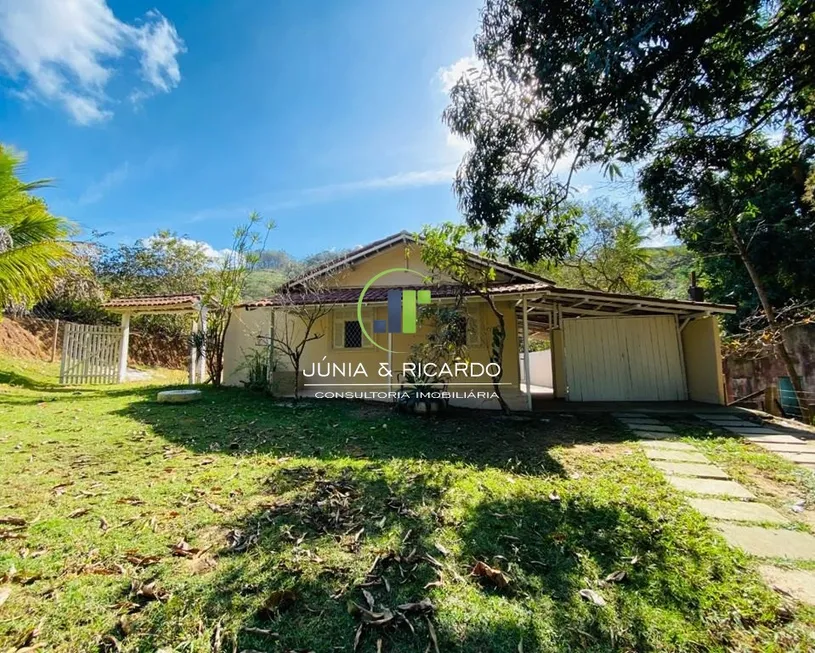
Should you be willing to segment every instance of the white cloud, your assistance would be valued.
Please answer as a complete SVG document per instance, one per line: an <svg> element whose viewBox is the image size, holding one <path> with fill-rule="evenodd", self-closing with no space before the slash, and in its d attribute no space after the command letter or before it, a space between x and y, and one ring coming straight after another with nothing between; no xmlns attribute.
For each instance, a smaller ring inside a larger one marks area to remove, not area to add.
<svg viewBox="0 0 815 653"><path fill-rule="evenodd" d="M443 168L405 172L383 177L376 177L306 189L303 193L307 195L326 195L333 197L341 194L367 190L408 188L435 185L451 181L455 174L455 167L449 166Z"/></svg>
<svg viewBox="0 0 815 653"><path fill-rule="evenodd" d="M464 76L481 69L481 62L474 56L470 55L459 59L449 66L439 68L436 75L441 84L444 93L449 94L458 81Z"/></svg>
<svg viewBox="0 0 815 653"><path fill-rule="evenodd" d="M156 10L150 11L139 24L128 24L118 20L104 0L0 0L0 65L22 85L21 96L61 104L79 124L86 125L103 121L112 115L110 108L114 101L106 95L105 89L112 76L118 72L116 65L130 52L138 57L145 88L133 92L143 98L159 91L169 93L181 80L177 57L186 49L172 24Z"/></svg>
<svg viewBox="0 0 815 653"><path fill-rule="evenodd" d="M95 203L102 199L107 192L119 185L128 177L130 170L129 162L125 162L106 174L98 181L91 184L81 195L78 202L81 206Z"/></svg>

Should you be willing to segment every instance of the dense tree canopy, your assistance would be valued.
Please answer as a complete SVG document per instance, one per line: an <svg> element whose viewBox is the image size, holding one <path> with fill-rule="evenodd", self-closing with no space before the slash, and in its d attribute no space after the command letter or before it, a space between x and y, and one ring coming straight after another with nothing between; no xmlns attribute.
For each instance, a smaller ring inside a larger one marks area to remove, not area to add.
<svg viewBox="0 0 815 653"><path fill-rule="evenodd" d="M557 266L543 266L541 273L564 286L612 292L650 294L659 294L659 288L649 277L651 270L651 251L645 246L647 238L647 224L632 213L606 201L598 201L590 203L571 205L579 214L577 220L581 231L580 240L574 252L568 256Z"/></svg>
<svg viewBox="0 0 815 653"><path fill-rule="evenodd" d="M761 280L771 305L778 307L815 296L815 209L805 196L805 183L811 172L815 147L799 147L790 136L774 146L764 138L754 136L727 148L713 147L705 149L681 139L642 170L641 184L647 208L656 223L675 229L690 250L698 255L698 262L706 277L709 300L739 304L739 313L727 323L731 331L736 330L740 321L757 310L760 301L744 260L745 256Z"/></svg>
<svg viewBox="0 0 815 653"><path fill-rule="evenodd" d="M757 0L659 0L647 3L612 0L580 0L533 2L526 0L487 0L475 46L482 68L467 75L455 87L445 117L453 131L473 144L460 168L455 186L468 224L478 230L485 246L495 250L508 232L509 256L533 262L542 257L561 258L573 242L561 209L568 196L572 171L595 163L613 177L620 163L641 161L677 136L697 142L739 141L754 133L788 126L795 139L806 140L815 136L812 117L815 110L815 0L784 0L768 3Z"/></svg>

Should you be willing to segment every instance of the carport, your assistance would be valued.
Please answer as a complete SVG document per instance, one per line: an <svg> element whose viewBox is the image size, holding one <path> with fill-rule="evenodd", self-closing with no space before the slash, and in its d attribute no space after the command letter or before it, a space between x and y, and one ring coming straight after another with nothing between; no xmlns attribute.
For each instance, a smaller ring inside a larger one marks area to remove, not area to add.
<svg viewBox="0 0 815 653"><path fill-rule="evenodd" d="M554 398L574 402L680 402L689 400L711 404L725 404L725 398L718 325L714 315L735 312L735 306L685 300L660 299L652 297L563 288L550 286L518 303L519 322L524 325L524 346L530 332L547 332L551 343Z"/></svg>

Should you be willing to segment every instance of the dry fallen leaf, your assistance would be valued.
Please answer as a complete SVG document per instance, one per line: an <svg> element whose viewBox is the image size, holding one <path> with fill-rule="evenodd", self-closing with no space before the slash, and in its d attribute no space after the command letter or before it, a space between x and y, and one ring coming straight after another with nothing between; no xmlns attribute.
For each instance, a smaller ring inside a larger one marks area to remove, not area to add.
<svg viewBox="0 0 815 653"><path fill-rule="evenodd" d="M81 508L76 510L75 510L68 515L68 518L77 518L83 516L91 511L90 510L89 508Z"/></svg>
<svg viewBox="0 0 815 653"><path fill-rule="evenodd" d="M607 582L622 582L626 577L626 572L623 570L617 570L608 575L604 580Z"/></svg>
<svg viewBox="0 0 815 653"><path fill-rule="evenodd" d="M501 570L493 568L481 561L478 561L472 570L470 575L474 576L489 579L494 585L500 589L505 589L509 584L509 580Z"/></svg>
<svg viewBox="0 0 815 653"><path fill-rule="evenodd" d="M0 588L0 606L2 606L8 599L11 593L12 588L9 586Z"/></svg>
<svg viewBox="0 0 815 653"><path fill-rule="evenodd" d="M406 613L428 614L432 614L435 608L430 599L426 598L418 602L402 604L397 606L397 610Z"/></svg>
<svg viewBox="0 0 815 653"><path fill-rule="evenodd" d="M268 597L260 611L262 615L268 618L272 618L293 605L297 599L297 594L292 590L287 589L285 590L278 590L274 592Z"/></svg>
<svg viewBox="0 0 815 653"><path fill-rule="evenodd" d="M435 543L434 545L437 550L441 553L446 556L449 555L450 551L445 547L439 543Z"/></svg>
<svg viewBox="0 0 815 653"><path fill-rule="evenodd" d="M370 609L370 610L374 610L375 604L375 602L372 594L368 591L364 589L363 588L362 592Z"/></svg>
<svg viewBox="0 0 815 653"><path fill-rule="evenodd" d="M0 517L0 524L6 525L19 526L25 526L27 522L24 518L13 516L7 516L5 517Z"/></svg>
<svg viewBox="0 0 815 653"><path fill-rule="evenodd" d="M186 541L180 540L178 543L167 546L171 551L173 555L181 557L192 557L201 552L200 549L191 547Z"/></svg>
<svg viewBox="0 0 815 653"><path fill-rule="evenodd" d="M246 633L259 636L263 636L273 638L279 638L279 633L266 629L259 628L253 627L245 627L240 630Z"/></svg>
<svg viewBox="0 0 815 653"><path fill-rule="evenodd" d="M606 605L605 599L596 592L590 589L582 589L579 593L581 597L589 601L595 605L600 606Z"/></svg>

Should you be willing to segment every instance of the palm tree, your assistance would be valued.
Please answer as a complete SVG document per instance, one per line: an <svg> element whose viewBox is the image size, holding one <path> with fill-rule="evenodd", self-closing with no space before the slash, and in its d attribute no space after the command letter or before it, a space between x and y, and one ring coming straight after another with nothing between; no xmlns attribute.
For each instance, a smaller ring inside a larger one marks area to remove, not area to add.
<svg viewBox="0 0 815 653"><path fill-rule="evenodd" d="M49 185L48 179L26 183L19 180L17 174L23 161L22 156L0 144L0 310L12 304L30 306L47 295L60 269L73 258L72 247L67 238L72 232L71 224L64 219L51 214L43 200L31 194L34 190Z"/></svg>

